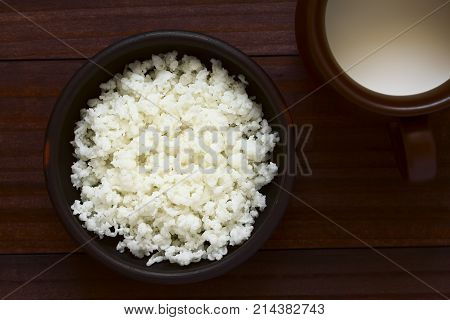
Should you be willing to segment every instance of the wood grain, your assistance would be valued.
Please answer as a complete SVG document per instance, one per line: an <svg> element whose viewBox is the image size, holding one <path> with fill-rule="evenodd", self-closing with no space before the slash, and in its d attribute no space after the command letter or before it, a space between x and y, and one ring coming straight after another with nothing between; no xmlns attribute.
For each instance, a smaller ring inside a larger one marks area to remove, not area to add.
<svg viewBox="0 0 450 320"><path fill-rule="evenodd" d="M297 199L292 199L283 220L263 249L244 264L223 277L192 285L174 286L149 285L125 278L109 270L83 253L74 254L12 296L19 299L67 299L274 298L434 299L443 297L369 249L353 249L364 246L361 242L306 206L304 201L359 238L381 249L383 253L442 293L450 296L450 146L450 110L431 116L438 148L439 174L434 181L421 184L406 184L399 175L389 138L386 119L356 109L327 87L304 99L318 85L311 81L297 53L294 32L294 15L296 0L100 0L58 1L4 0L0 6L0 298L63 257L76 246L61 225L47 195L42 168L42 152L46 125L56 99L67 81L83 62L80 58L91 56L115 41L136 33L165 29L178 29L202 32L222 39L251 55L271 75L289 105L297 101L290 111L296 125L311 124L314 130L304 150L312 169L312 176L298 175L294 190Z"/></svg>
<svg viewBox="0 0 450 320"><path fill-rule="evenodd" d="M443 297L369 249L331 249L327 250L262 250L248 261L225 276L195 284L167 286L143 283L128 279L109 270L84 254L75 254L9 297L13 299L199 299L231 299L236 298L247 299L254 298L303 299L307 298L336 299L439 299ZM450 248L408 248L406 249L383 249L382 253L394 260L441 293L450 295L450 282L440 280L450 278ZM51 255L0 255L0 296L4 296L61 258L60 253Z"/></svg>
<svg viewBox="0 0 450 320"><path fill-rule="evenodd" d="M439 175L435 181L423 184L407 184L400 178L392 151L385 123L363 115L354 113L340 97L326 87L290 110L297 125L308 123L313 125L313 132L304 150L313 170L312 176L298 176L294 191L296 195L362 239L375 246L425 246L450 245L450 147L449 130L446 125L450 119L450 112L441 113L433 119L437 138L439 153ZM72 74L83 62L78 60L64 61L0 61L0 253L42 253L65 252L73 249L74 245L60 223L47 196L42 169L42 150L45 127L56 97ZM284 219L265 247L275 249L299 248L362 247L362 243L347 234L303 205L298 200L292 199ZM290 104L315 88L298 57L260 57L255 60L270 74Z"/></svg>
<svg viewBox="0 0 450 320"><path fill-rule="evenodd" d="M4 4L0 4L0 59L34 59L91 57L100 50L121 39L134 34L156 30L169 29L187 30L205 33L226 41L249 54L258 55L278 55L297 54L294 31L294 21L295 1L253 0L230 1L226 0L194 1L153 1L136 0L116 1L36 1L6 0L8 4L24 16L20 15Z"/></svg>

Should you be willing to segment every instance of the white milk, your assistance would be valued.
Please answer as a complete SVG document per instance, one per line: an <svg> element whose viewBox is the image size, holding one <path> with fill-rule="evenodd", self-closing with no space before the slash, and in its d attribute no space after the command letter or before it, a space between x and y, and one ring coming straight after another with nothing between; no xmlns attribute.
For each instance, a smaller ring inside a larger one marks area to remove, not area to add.
<svg viewBox="0 0 450 320"><path fill-rule="evenodd" d="M341 68L345 70L351 68L347 73L351 78L366 88L383 94L399 96L416 94L428 91L446 82L450 77L450 7L449 3L405 33L394 40L366 59L364 58L389 40L395 37L438 7L448 1L440 0L329 0L326 9L325 23L327 36L330 47ZM353 67L360 59L365 59Z"/></svg>

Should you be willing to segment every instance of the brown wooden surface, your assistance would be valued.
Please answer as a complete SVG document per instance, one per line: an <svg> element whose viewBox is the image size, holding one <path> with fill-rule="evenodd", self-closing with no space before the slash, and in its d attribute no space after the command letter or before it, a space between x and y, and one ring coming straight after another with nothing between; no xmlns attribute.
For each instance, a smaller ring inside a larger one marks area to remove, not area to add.
<svg viewBox="0 0 450 320"><path fill-rule="evenodd" d="M178 0L98 1L83 0L79 1L37 1L7 0L9 4L49 31L88 56L120 39L133 34L158 29L176 29L203 32L220 38L239 48L249 54L264 55L283 55L296 53L295 37L293 31L295 1L251 0L243 1L231 0L206 0L183 1ZM0 38L2 42L0 53L0 59L59 58L80 58L79 54L50 37L49 35L2 5L0 9Z"/></svg>
<svg viewBox="0 0 450 320"><path fill-rule="evenodd" d="M450 130L448 126L450 112L446 111L432 117L438 147L439 175L434 182L413 185L405 183L398 173L385 122L355 110L327 87L292 108L291 114L298 125L308 123L313 125L313 131L305 150L313 172L312 176L298 176L294 190L295 194L362 239L376 247L429 247L450 245ZM69 78L83 62L78 54L65 46L4 5L0 4L0 277L0 289L10 289L49 264L60 255L76 247L61 225L47 197L42 170L42 151L45 128L55 100ZM134 33L158 29L182 29L205 32L225 40L251 55L273 78L289 105L316 88L296 53L293 30L295 1L98 1L9 1L10 4L87 56L91 56L112 42ZM277 257L282 275L270 271L270 264L250 277L248 297L259 293L259 281L268 281L266 296L278 297L313 296L357 296L416 297L433 293L425 287L410 290L397 281L390 287L390 270L374 267L387 262L377 256L375 266L369 265L370 251L332 250L326 248L364 247L362 243L352 238L293 198L285 216L262 252L239 270L213 283L218 284L250 276L249 266ZM95 296L90 290L88 266L93 260L83 255L78 255L57 268L57 280L38 280L19 297L27 297L59 297L64 288L68 290L67 297L110 297L107 290ZM449 260L443 258L448 249L391 249L393 255L407 254L409 266L425 273L429 270L435 278L448 281ZM337 286L328 292L323 278L317 278L322 287L314 291L316 268L323 268ZM356 259L358 264L343 263L339 273L334 273L334 258L325 259L327 252L333 257L343 255L349 261ZM362 281L366 281L375 274L374 286L358 287L357 268L369 268ZM289 281L291 277L307 278L307 288L291 286ZM226 289L222 297L238 296L240 288ZM434 257L426 268L420 269L429 254ZM121 279L119 283L124 286L141 285ZM104 283L117 276L106 272ZM306 248L325 248L317 251L301 250ZM97 274L105 269L95 264ZM170 297L167 288L161 297ZM203 298L206 289L196 295ZM183 290L173 296L181 297ZM363 252L360 257L353 252ZM390 288L383 291L383 284Z"/></svg>
<svg viewBox="0 0 450 320"><path fill-rule="evenodd" d="M261 250L254 257L226 275L200 283L184 285L161 285L141 283L112 272L83 254L75 254L9 298L48 299L190 299L272 298L287 299L323 298L342 299L350 298L357 299L438 299L442 297L407 274L372 252L364 249L308 249L306 250ZM406 267L443 294L450 295L450 282L441 280L450 278L450 248L406 248L401 250L395 249L383 249L383 253ZM61 258L61 253L50 255L0 255L0 264L5 267L0 270L0 280L4 284L0 289L0 295L3 296Z"/></svg>

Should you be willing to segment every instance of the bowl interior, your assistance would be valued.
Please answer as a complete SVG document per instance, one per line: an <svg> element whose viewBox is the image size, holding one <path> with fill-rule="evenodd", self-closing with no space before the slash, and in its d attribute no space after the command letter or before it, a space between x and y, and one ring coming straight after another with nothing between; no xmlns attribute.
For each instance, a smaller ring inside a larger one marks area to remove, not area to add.
<svg viewBox="0 0 450 320"><path fill-rule="evenodd" d="M270 119L278 114L283 106L283 101L278 91L265 73L255 64L240 52L218 41L192 34L188 35L167 34L157 37L147 34L123 40L97 55L92 62L87 62L77 73L69 83L58 101L49 124L47 139L51 156L46 168L47 179L50 195L55 206L69 232L82 244L94 235L83 228L79 220L72 215L70 207L74 200L79 199L79 193L72 185L70 180L71 166L74 161L73 148L70 143L74 138L74 123L80 119L80 109L85 108L87 99L97 97L100 93L99 85L111 78L111 74L121 73L127 64L137 60L147 60L152 55L176 50L179 55L189 54L197 57L210 68L210 58L219 59L230 74L243 74L249 83L247 91L250 96L255 96L257 101L263 105L264 118ZM128 253L121 254L115 250L119 238L107 238L93 241L87 245L88 251L95 251L101 260L116 267L120 271L127 271L122 269L129 269L134 277L152 277L176 275L201 275L204 271L217 272L225 265L232 266L237 264L260 247L267 238L281 216L287 203L287 198L283 196L284 192L272 183L263 188L262 192L266 195L267 206L256 221L251 238L242 245L234 247L229 246L229 253L220 261L203 261L183 267L166 262L158 263L149 267L145 265L147 258L139 259ZM287 129L288 121L284 114L271 122L272 127L279 132L281 141L273 152L273 161L277 163L280 174L274 180L281 185L289 189L288 176L289 164L293 157L291 153L289 135Z"/></svg>

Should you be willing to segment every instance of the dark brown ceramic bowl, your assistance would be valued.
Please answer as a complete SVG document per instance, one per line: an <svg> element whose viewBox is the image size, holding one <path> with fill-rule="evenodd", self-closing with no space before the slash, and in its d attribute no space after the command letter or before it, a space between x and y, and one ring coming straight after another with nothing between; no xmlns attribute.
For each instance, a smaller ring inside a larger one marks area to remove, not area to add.
<svg viewBox="0 0 450 320"><path fill-rule="evenodd" d="M283 99L277 88L265 72L245 54L223 42L201 34L177 31L159 31L141 34L130 37L108 47L82 66L69 82L58 99L48 124L45 147L44 167L48 191L54 206L64 225L73 238L91 255L109 267L128 276L145 281L164 283L183 283L199 281L220 275L241 263L252 255L262 246L276 226L285 211L288 201L288 195L272 182L261 190L266 195L267 206L257 219L251 236L243 245L229 248L229 253L219 261L203 261L183 267L166 262L155 264L150 267L145 266L147 259L138 259L128 253L121 254L114 249L120 238L91 239L95 235L83 228L77 217L73 216L70 206L79 197L79 193L70 182L71 166L74 161L73 149L70 143L74 137L74 125L80 118L80 109L86 106L86 101L99 95L99 85L111 78L111 74L122 72L125 65L136 60L145 60L156 54L177 50L179 54L189 54L197 57L208 66L211 58L221 59L224 67L232 74L243 74L249 82L247 90L250 96L255 96L257 101L262 104L265 118L269 119L279 114L285 107ZM293 181L294 146L289 127L290 119L287 113L283 113L270 124L279 132L281 140L274 152L274 158L278 165L280 174L275 178L276 183L290 191Z"/></svg>

